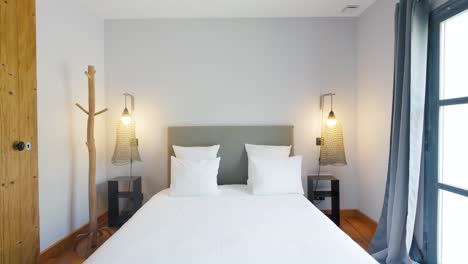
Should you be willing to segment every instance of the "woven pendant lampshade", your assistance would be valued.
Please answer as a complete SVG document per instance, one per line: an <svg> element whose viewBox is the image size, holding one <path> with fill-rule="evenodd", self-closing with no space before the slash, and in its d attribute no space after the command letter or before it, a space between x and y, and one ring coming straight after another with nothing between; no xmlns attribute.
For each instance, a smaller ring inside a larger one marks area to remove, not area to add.
<svg viewBox="0 0 468 264"><path fill-rule="evenodd" d="M112 164L117 165L125 165L129 164L134 161L142 161L138 149L138 140L136 139L135 126L135 122L133 119L129 124L125 124L121 122L117 122L117 127L116 142L113 156L112 157Z"/></svg>
<svg viewBox="0 0 468 264"><path fill-rule="evenodd" d="M134 161L142 161L138 149L138 139L136 138L135 127L135 121L132 117L132 114L135 108L134 105L134 96L128 93L124 93L125 103L125 107L119 122L117 122L116 141L114 152L111 162L115 165L125 165L130 164L130 176L132 176L132 165ZM132 111L132 113L128 110L127 105L127 97L130 97L130 108Z"/></svg>
<svg viewBox="0 0 468 264"><path fill-rule="evenodd" d="M320 158L319 162L322 166L326 165L343 166L347 164L344 146L343 133L342 127L340 123L336 120L336 124L332 126L326 125L322 125L322 129L321 134L322 143L320 147Z"/></svg>
<svg viewBox="0 0 468 264"><path fill-rule="evenodd" d="M320 152L319 165L322 166L328 165L341 166L347 165L346 157L345 153L343 135L343 131L342 127L340 123L337 119L335 114L333 110L333 99L334 93L328 93L320 95L320 108L322 111L322 119L321 136L319 141L320 148ZM327 118L326 122L323 122L323 115L326 97L330 97L330 111Z"/></svg>

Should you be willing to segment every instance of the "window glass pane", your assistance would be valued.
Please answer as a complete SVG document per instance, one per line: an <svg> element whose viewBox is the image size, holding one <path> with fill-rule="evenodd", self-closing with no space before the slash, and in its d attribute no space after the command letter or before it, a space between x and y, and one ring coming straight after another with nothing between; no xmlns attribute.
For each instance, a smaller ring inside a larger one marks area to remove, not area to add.
<svg viewBox="0 0 468 264"><path fill-rule="evenodd" d="M468 173L466 167L468 164L468 104L462 104L460 105L453 105L441 107L440 111L439 144L439 181L443 183L465 189L468 189Z"/></svg>
<svg viewBox="0 0 468 264"><path fill-rule="evenodd" d="M468 227L467 223L468 215L468 197L463 196L446 191L440 190L439 195L439 255L439 263L466 263L467 259L467 244L466 240L468 236Z"/></svg>
<svg viewBox="0 0 468 264"><path fill-rule="evenodd" d="M468 36L467 32L468 28L468 11L465 11L441 23L440 56L440 98L443 99L462 97L468 96L468 80L467 76L468 62Z"/></svg>

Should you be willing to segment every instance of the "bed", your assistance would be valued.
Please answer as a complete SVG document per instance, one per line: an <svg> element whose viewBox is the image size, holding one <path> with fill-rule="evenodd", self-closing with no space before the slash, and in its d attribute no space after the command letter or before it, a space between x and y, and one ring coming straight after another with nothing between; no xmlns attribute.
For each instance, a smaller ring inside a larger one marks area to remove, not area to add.
<svg viewBox="0 0 468 264"><path fill-rule="evenodd" d="M207 197L174 197L169 195L168 189L161 191L150 199L134 216L91 256L86 260L86 264L152 263L173 264L198 263L202 264L299 263L344 263L355 264L377 263L374 259L342 231L303 196L298 194L263 196L253 196L246 185L247 163L243 143L282 145L292 144L292 126L256 126L253 127L169 127L168 146L179 145L194 146L216 144L222 144L218 155L222 157L219 171L218 180L220 191L219 195ZM168 155L172 154L171 147Z"/></svg>

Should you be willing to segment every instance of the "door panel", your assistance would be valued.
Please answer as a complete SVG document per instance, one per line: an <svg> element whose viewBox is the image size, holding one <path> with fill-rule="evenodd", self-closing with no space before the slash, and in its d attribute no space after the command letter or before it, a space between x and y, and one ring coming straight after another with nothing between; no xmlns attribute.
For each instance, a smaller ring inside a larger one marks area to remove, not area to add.
<svg viewBox="0 0 468 264"><path fill-rule="evenodd" d="M468 0L449 1L432 12L430 26L430 44L428 100L428 112L426 118L426 135L427 141L425 163L425 222L424 229L426 262L430 264L435 263L465 263L466 258L463 254L466 246L462 241L468 234L466 226L468 199L468 176L464 165L468 162L465 151L468 146L468 141L466 136L468 129L466 118L468 114L468 83L466 79L466 69L468 57L466 46L468 42L466 31L468 24Z"/></svg>
<svg viewBox="0 0 468 264"><path fill-rule="evenodd" d="M21 263L35 263L39 250L38 196L37 153L37 116L36 93L36 49L35 0L22 0L20 1L1 1L0 8L0 148L0 263L10 264ZM31 150L19 151L13 148L13 143L17 141L30 142L32 146Z"/></svg>

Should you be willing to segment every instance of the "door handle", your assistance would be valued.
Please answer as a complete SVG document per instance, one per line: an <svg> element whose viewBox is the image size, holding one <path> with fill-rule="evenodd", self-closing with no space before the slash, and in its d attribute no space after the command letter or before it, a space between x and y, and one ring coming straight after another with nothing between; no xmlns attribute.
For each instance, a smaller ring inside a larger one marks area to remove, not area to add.
<svg viewBox="0 0 468 264"><path fill-rule="evenodd" d="M23 151L25 149L26 145L23 141L17 141L19 142L15 142L13 145L13 148L19 151Z"/></svg>

